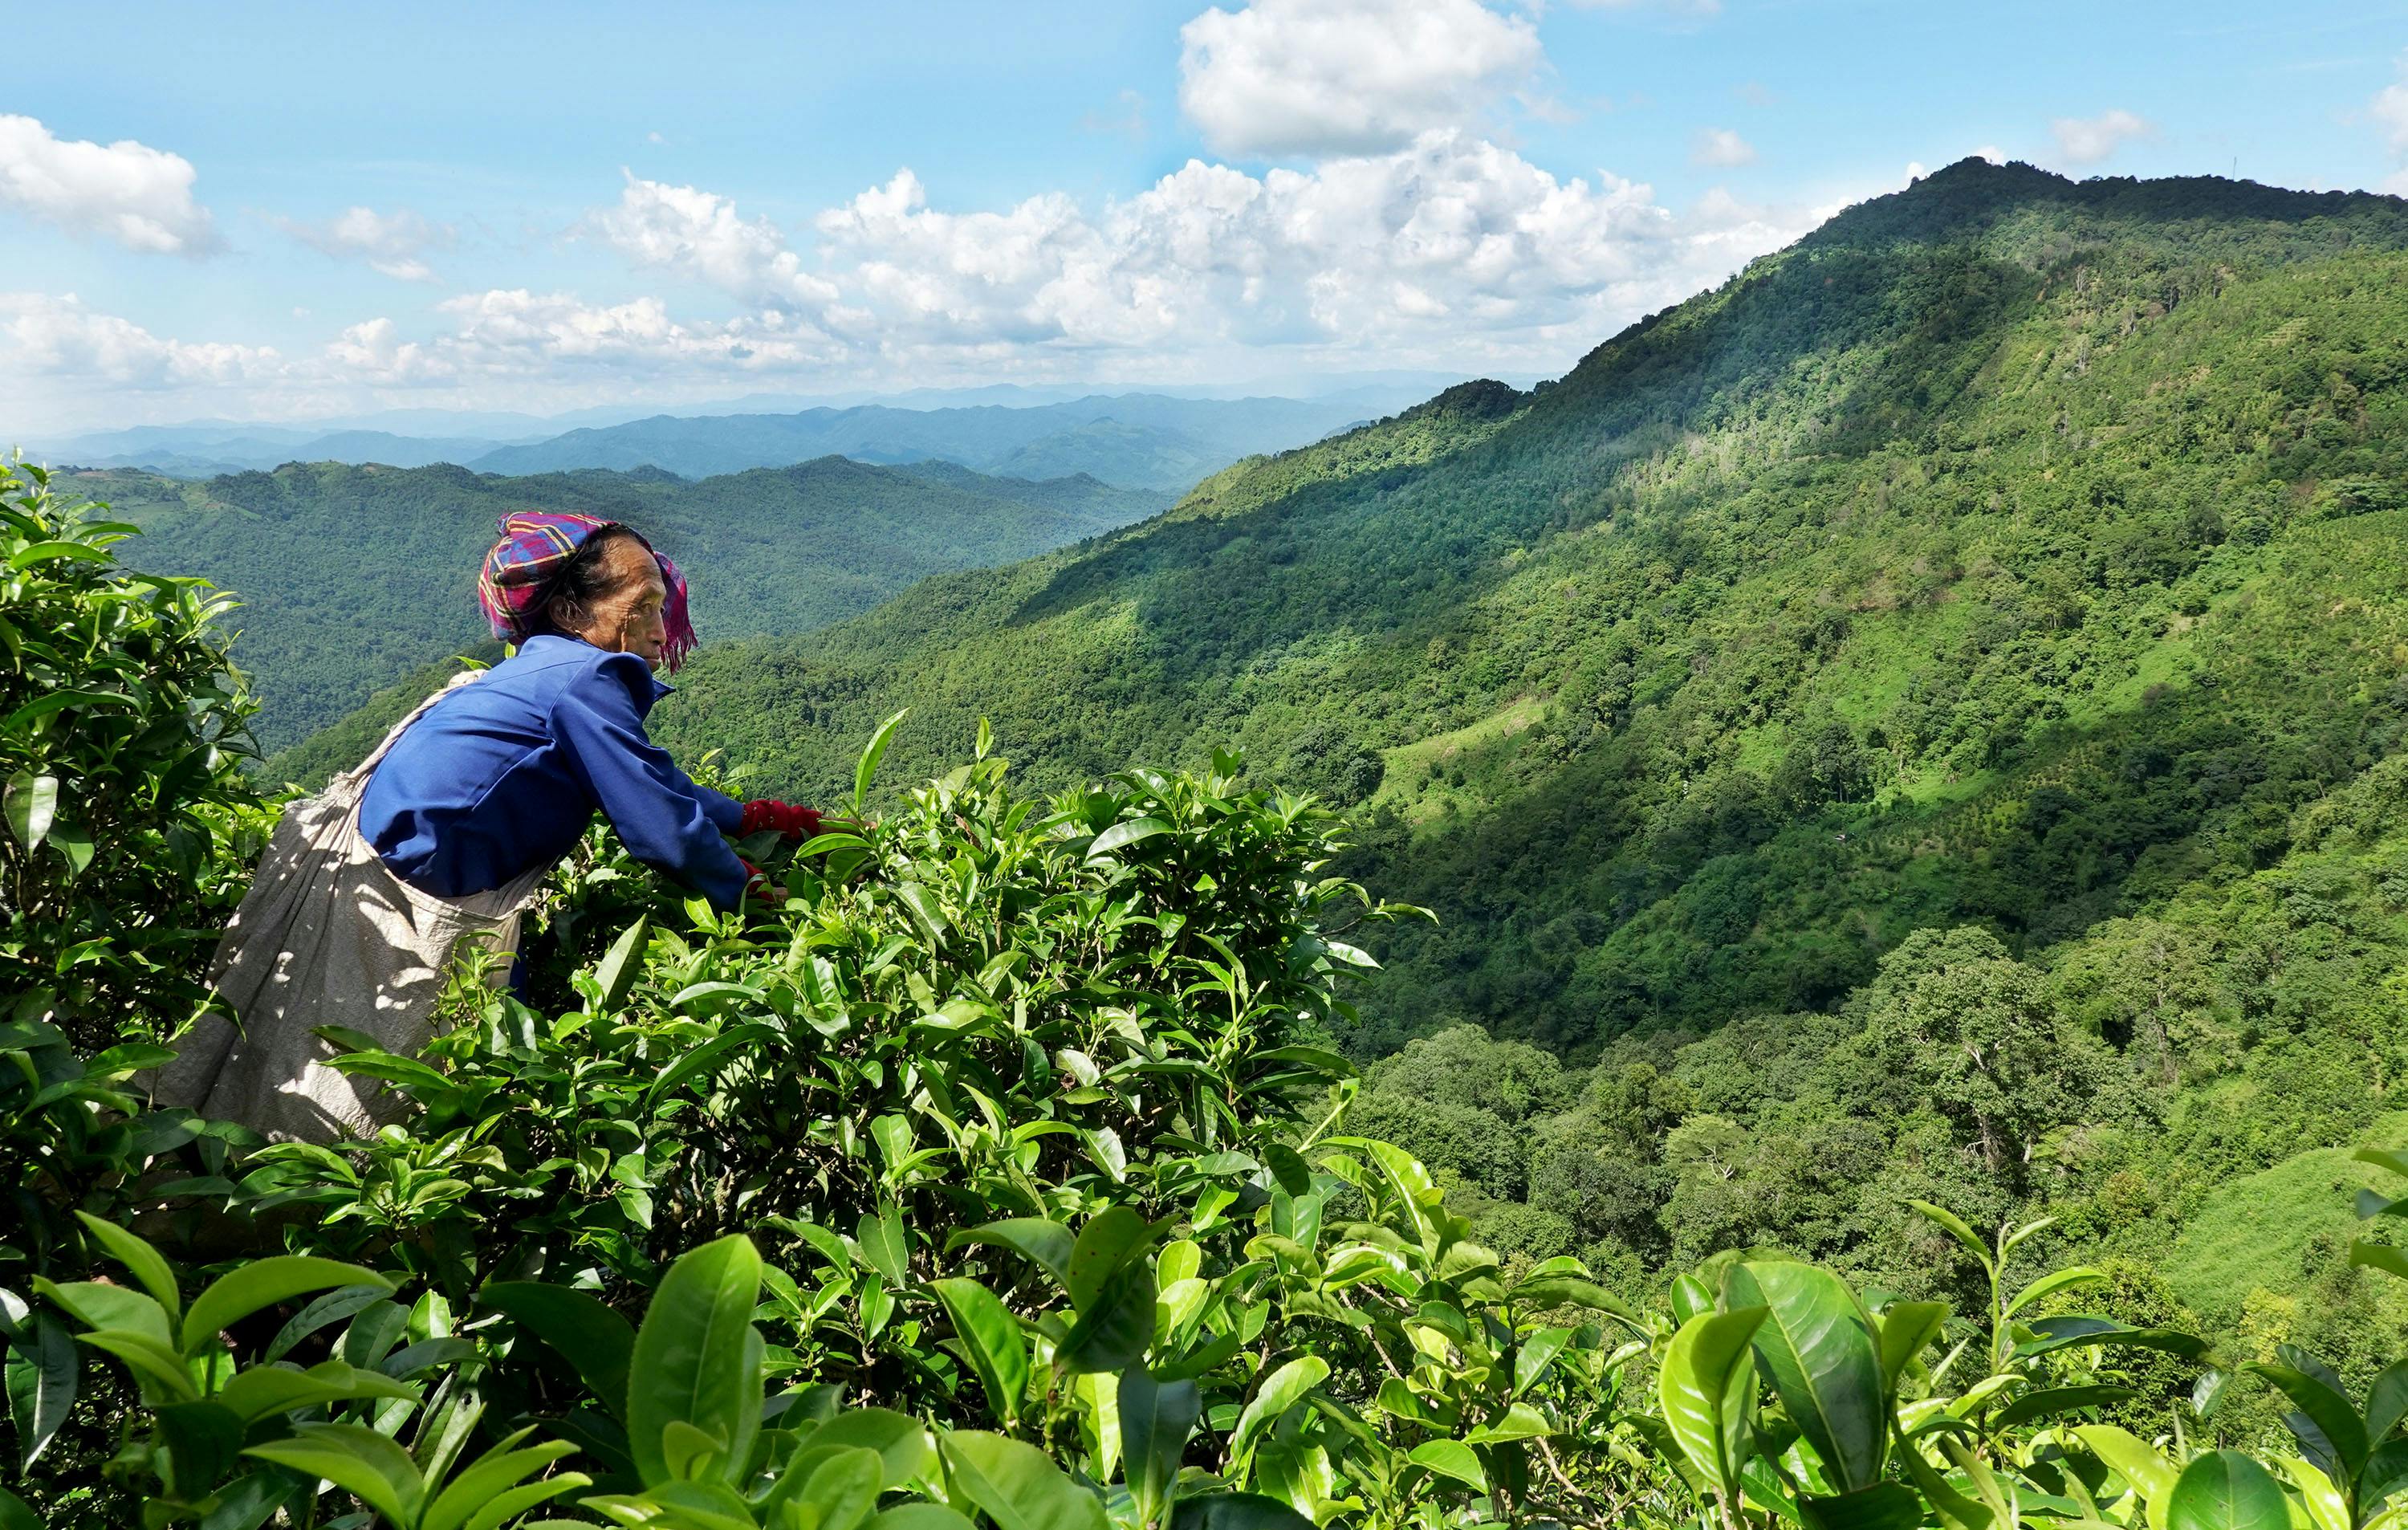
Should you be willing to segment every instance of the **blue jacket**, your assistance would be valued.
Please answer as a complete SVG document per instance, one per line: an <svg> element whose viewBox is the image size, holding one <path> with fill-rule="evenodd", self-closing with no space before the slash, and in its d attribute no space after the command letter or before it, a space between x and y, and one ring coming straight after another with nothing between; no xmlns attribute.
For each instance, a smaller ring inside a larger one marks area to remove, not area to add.
<svg viewBox="0 0 2408 1530"><path fill-rule="evenodd" d="M389 869L408 884L439 896L460 896L497 888L529 869L557 862L571 850L599 808L632 854L726 910L737 907L748 874L722 836L737 831L744 809L735 799L694 782L647 736L642 722L656 700L670 692L638 655L603 651L578 639L549 635L534 637L482 679L450 694L407 730L373 773L360 806L360 832Z"/></svg>

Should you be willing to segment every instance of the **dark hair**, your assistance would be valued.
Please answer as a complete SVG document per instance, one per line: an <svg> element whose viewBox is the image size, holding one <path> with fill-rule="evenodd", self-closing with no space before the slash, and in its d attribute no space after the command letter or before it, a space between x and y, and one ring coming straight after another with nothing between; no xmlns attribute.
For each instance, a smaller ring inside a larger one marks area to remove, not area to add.
<svg viewBox="0 0 2408 1530"><path fill-rule="evenodd" d="M575 628L583 624L596 602L613 593L615 588L608 562L608 549L617 542L637 537L627 526L611 524L593 532L550 582L535 632L576 636Z"/></svg>

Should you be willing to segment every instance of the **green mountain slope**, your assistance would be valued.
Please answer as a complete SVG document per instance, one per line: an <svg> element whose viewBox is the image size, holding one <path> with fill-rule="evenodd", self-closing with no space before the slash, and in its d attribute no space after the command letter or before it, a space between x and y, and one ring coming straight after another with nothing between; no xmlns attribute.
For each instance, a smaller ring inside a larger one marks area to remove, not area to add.
<svg viewBox="0 0 2408 1530"><path fill-rule="evenodd" d="M1445 917L1395 949L1378 1012L1393 1036L1467 1017L1584 1055L1622 1032L1835 1001L1910 927L1971 920L2045 944L2204 877L2280 855L2280 815L2344 782L2392 748L2403 406L2408 204L2204 181L2083 183L1972 161L1850 212L1716 291L1631 328L1538 394L1471 385L1391 422L1220 476L1163 520L1010 570L946 578L806 643L747 644L706 655L670 727L682 743L729 743L810 789L832 789L853 743L889 708L916 708L897 756L934 764L990 714L1004 748L1048 781L1241 743L1257 762L1340 796L1371 795L1374 875Z"/></svg>
<svg viewBox="0 0 2408 1530"><path fill-rule="evenodd" d="M474 598L476 570L501 512L519 507L578 510L635 522L690 574L697 625L706 637L801 632L864 610L913 581L945 570L1027 556L1120 525L1160 508L1164 497L1075 479L1042 484L984 478L943 464L906 471L831 458L688 483L655 470L623 474L590 471L507 479L444 465L409 470L319 463L186 483L126 471L70 475L69 483L145 528L128 546L130 561L146 569L204 576L242 594L236 660L256 678L265 699L259 733L270 750L291 745L359 708L374 691L485 637Z"/></svg>
<svg viewBox="0 0 2408 1530"><path fill-rule="evenodd" d="M1374 946L1384 965L1345 1045L1380 1065L1354 1124L1406 1143L1472 1196L1489 1242L1630 1272L1762 1242L1892 1279L1951 1256L1907 1199L1940 1200L1976 1222L2057 1216L2034 1256L2103 1258L2138 1308L2243 1327L2250 1351L2386 1322L2330 1228L2310 1231L2283 1272L2221 1259L2234 1176L2298 1197L2348 1143L2386 1138L2408 1039L2408 203L2208 180L2082 182L1971 161L1847 213L1714 291L1627 329L1537 393L1470 383L1399 418L1217 476L1160 519L1010 568L939 578L805 643L749 641L706 654L663 732L677 748L728 744L801 796L839 792L858 738L904 705L891 774L955 757L982 714L1021 768L1049 783L1236 743L1270 772L1359 806L1364 844L1347 871L1440 917Z"/></svg>

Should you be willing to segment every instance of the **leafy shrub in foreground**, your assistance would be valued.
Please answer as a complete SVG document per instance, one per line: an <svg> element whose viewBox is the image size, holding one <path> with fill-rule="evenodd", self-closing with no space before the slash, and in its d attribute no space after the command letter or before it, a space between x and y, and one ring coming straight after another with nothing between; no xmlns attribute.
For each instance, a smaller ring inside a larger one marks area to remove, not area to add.
<svg viewBox="0 0 2408 1530"><path fill-rule="evenodd" d="M179 1155L203 1169L222 1161L223 1143L202 1136L187 1113L145 1113L125 1080L171 1054L156 1045L208 998L202 970L219 928L236 903L272 817L240 767L252 702L210 619L231 604L201 580L129 573L111 551L135 528L94 517L97 508L55 497L41 468L0 462L0 1283L49 1269L59 1240L76 1238L67 1208L119 1214L130 1184L148 1168Z"/></svg>
<svg viewBox="0 0 2408 1530"><path fill-rule="evenodd" d="M17 1018L48 1018L90 1053L124 1040L158 1040L208 997L200 979L205 956L240 894L270 819L241 766L254 700L225 657L223 633L211 622L233 603L202 580L134 573L119 565L110 550L136 528L93 518L94 507L53 497L45 472L32 465L0 463L0 993L20 996Z"/></svg>

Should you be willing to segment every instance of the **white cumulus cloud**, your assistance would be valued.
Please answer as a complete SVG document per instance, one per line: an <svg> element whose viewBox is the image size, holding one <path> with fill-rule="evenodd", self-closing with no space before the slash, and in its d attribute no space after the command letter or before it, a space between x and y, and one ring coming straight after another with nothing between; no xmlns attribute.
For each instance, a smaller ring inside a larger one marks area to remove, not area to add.
<svg viewBox="0 0 2408 1530"><path fill-rule="evenodd" d="M283 363L275 349L216 342L190 343L159 336L126 319L93 311L73 293L58 295L0 293L0 338L11 369L125 388L168 388L264 379L281 372Z"/></svg>
<svg viewBox="0 0 2408 1530"><path fill-rule="evenodd" d="M194 255L215 251L219 244L208 211L194 200L194 166L181 156L128 139L108 144L59 138L38 120L22 115L0 115L0 207L7 207L81 235L104 236L140 252Z"/></svg>
<svg viewBox="0 0 2408 1530"><path fill-rule="evenodd" d="M1526 16L1502 14L1475 0L1258 0L1236 11L1210 8L1182 27L1180 106L1216 151L1242 157L1280 157L1387 151L1403 148L1426 129L1472 124L1504 94L1533 77L1543 60L1535 26Z"/></svg>
<svg viewBox="0 0 2408 1530"><path fill-rule="evenodd" d="M2369 115L2384 132L2392 158L2401 165L2379 188L2389 194L2408 196L2408 51L2401 52L2397 63L2398 79L2373 95L2368 106Z"/></svg>
<svg viewBox="0 0 2408 1530"><path fill-rule="evenodd" d="M437 276L423 257L431 250L450 245L455 233L449 225L437 225L407 208L384 215L366 207L353 207L321 224L279 218L276 225L300 242L336 259L363 259L377 272L403 280L434 281Z"/></svg>
<svg viewBox="0 0 2408 1530"><path fill-rule="evenodd" d="M1756 149L1735 131L1727 129L1706 129L1699 132L1693 143L1691 158L1695 164L1713 167L1737 167L1754 163L1757 156Z"/></svg>
<svg viewBox="0 0 2408 1530"><path fill-rule="evenodd" d="M2052 120L2052 131L2063 161L2075 165L2087 165L2102 162L2115 153L2128 140L2147 136L2154 131L2151 124L2131 111L2116 108L2091 119L2059 118Z"/></svg>
<svg viewBox="0 0 2408 1530"><path fill-rule="evenodd" d="M2408 155L2408 51L2403 51L2397 63L2399 79L2376 93L2370 104L2370 113L2386 132L2389 148L2395 154Z"/></svg>
<svg viewBox="0 0 2408 1530"><path fill-rule="evenodd" d="M1533 370L1559 365L1637 316L1683 298L1812 225L1812 210L1756 208L1718 192L1677 213L1644 185L1607 175L1564 179L1473 134L1440 129L1398 150L1255 174L1196 159L1136 195L1090 209L1064 193L1044 193L1000 209L945 209L910 169L818 215L806 251L715 193L630 179L619 203L587 219L641 271L669 270L740 299L742 310L724 320L686 315L659 295L596 303L571 293L513 288L454 296L435 306L433 329L415 337L386 317L348 327L311 362L331 384L470 393L527 379L551 390L661 388L752 377L908 379L1166 373L1244 365L1267 347L1300 363Z"/></svg>
<svg viewBox="0 0 2408 1530"><path fill-rule="evenodd" d="M780 230L767 219L741 219L732 200L691 186L673 186L623 173L626 182L618 204L591 215L589 227L637 265L709 284L750 304L817 306L834 298L835 288L806 270Z"/></svg>

